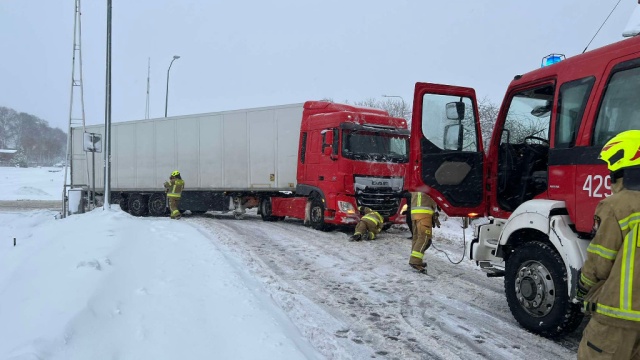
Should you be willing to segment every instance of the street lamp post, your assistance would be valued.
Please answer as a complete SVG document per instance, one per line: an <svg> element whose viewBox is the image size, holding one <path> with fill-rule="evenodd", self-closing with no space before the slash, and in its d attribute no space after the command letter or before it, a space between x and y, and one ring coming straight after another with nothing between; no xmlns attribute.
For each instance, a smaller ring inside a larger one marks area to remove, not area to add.
<svg viewBox="0 0 640 360"><path fill-rule="evenodd" d="M180 58L180 56L176 55L174 55L172 60L167 71L166 91L165 106L165 117L167 117L168 101L169 80L169 76L171 67L174 61Z"/></svg>
<svg viewBox="0 0 640 360"><path fill-rule="evenodd" d="M404 118L405 107L405 103L404 99L400 96L396 95L382 95L382 97L391 98L400 98L402 103L401 117Z"/></svg>

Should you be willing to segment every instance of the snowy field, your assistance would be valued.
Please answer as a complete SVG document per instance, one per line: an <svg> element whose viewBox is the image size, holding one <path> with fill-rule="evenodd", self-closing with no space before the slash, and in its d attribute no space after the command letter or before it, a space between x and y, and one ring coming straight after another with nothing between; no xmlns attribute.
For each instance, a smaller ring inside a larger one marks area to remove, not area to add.
<svg viewBox="0 0 640 360"><path fill-rule="evenodd" d="M3 190L0 193L0 200L62 200L63 185L64 179L64 168L56 167L28 168L4 167L0 167L0 181Z"/></svg>
<svg viewBox="0 0 640 360"><path fill-rule="evenodd" d="M235 220L232 215L209 213L173 221L166 218L135 218L115 207L108 211L98 210L56 221L57 212L46 210L0 210L0 359L446 359L573 359L580 337L580 331L556 342L525 332L512 318L504 297L502 279L488 278L467 259L457 266L446 259L458 260L462 253L462 232L458 219L445 220L441 229L435 229L435 244L442 252L429 249L425 258L429 263L429 275L419 275L407 266L410 244L406 227L394 227L372 242L348 242L348 231L319 232L303 226L300 221L264 222L252 211L242 220ZM40 169L0 168L0 177L8 185L0 200L60 200L63 173Z"/></svg>

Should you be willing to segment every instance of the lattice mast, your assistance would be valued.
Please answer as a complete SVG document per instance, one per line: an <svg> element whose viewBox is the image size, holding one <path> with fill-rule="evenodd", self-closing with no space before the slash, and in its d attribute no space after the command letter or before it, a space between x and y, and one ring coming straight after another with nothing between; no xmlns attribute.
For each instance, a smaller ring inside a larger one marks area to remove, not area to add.
<svg viewBox="0 0 640 360"><path fill-rule="evenodd" d="M70 97L69 116L67 139L66 161L64 169L63 206L62 213L64 218L66 213L65 208L67 196L67 189L73 181L72 174L69 173L69 167L71 163L73 150L71 132L73 127L82 126L84 134L85 130L85 116L84 99L83 82L81 37L81 0L75 0L74 19L74 26L73 47ZM85 177L86 181L83 183L88 184L89 176L89 171L88 166L85 166L86 172ZM76 97L79 97L79 104L76 104ZM83 160L87 161L86 153ZM78 161L83 159L74 159Z"/></svg>

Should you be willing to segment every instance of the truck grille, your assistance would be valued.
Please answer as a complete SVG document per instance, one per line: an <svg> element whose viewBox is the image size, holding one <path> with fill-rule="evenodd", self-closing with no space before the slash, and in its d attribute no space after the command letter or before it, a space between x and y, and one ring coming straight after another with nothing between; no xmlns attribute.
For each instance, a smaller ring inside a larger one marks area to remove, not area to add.
<svg viewBox="0 0 640 360"><path fill-rule="evenodd" d="M390 187L366 187L363 189L356 189L356 202L358 206L365 206L370 208L373 210L378 212L387 219L392 215L395 215L398 211L400 200L400 195L398 192L394 192Z"/></svg>

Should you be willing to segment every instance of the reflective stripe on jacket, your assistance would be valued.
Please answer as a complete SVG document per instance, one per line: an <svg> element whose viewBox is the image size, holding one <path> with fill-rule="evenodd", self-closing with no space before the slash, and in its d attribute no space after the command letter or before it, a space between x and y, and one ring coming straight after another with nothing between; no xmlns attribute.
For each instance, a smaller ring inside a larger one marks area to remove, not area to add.
<svg viewBox="0 0 640 360"><path fill-rule="evenodd" d="M371 221L376 225L383 223L384 221L383 217L377 212L374 211L363 216L362 219L366 219Z"/></svg>
<svg viewBox="0 0 640 360"><path fill-rule="evenodd" d="M181 179L170 180L170 187L169 185L167 196L173 198L181 198L181 193L184 187L184 181Z"/></svg>
<svg viewBox="0 0 640 360"><path fill-rule="evenodd" d="M588 289L600 282L604 282L595 300L597 303L596 316L611 325L640 327L640 249L640 191L621 190L617 191L615 185L622 187L617 181L614 186L614 194L600 202L596 209L596 220L599 224L595 237L587 248L587 259L582 269L580 281Z"/></svg>
<svg viewBox="0 0 640 360"><path fill-rule="evenodd" d="M364 210L365 214L365 215L360 219L365 221L370 222L375 226L375 233L379 233L382 229L382 227L384 222L384 218L377 212L367 207L366 206Z"/></svg>
<svg viewBox="0 0 640 360"><path fill-rule="evenodd" d="M411 211L412 219L414 219L414 215L422 214L433 215L437 205L433 199L429 196L421 192L411 193Z"/></svg>

